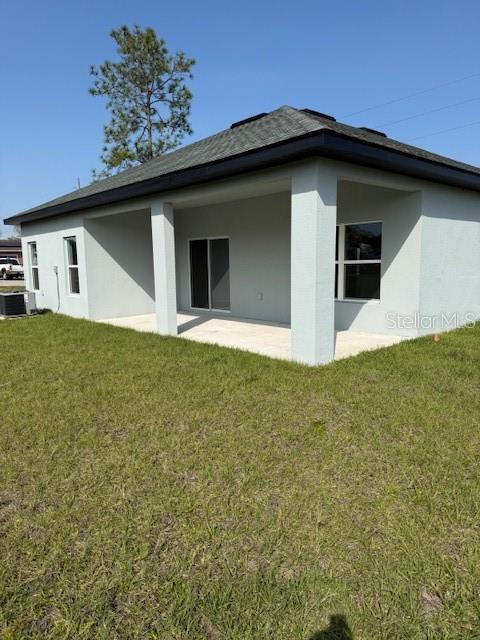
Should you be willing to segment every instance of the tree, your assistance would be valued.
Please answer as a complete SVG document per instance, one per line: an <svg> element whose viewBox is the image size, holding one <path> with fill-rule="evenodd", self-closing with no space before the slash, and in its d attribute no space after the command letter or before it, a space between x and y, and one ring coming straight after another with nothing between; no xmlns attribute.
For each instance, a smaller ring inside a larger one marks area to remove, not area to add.
<svg viewBox="0 0 480 640"><path fill-rule="evenodd" d="M110 32L117 46L120 61L105 61L99 68L92 66L89 73L95 78L89 91L91 95L106 97L111 116L110 122L104 126L104 144L101 159L105 166L101 173L93 171L94 179L110 175L114 172L157 157L179 145L184 135L192 133L189 118L192 95L186 83L187 79L193 77L191 70L196 61L180 51L171 56L164 40L158 37L154 29L123 26Z"/></svg>
<svg viewBox="0 0 480 640"><path fill-rule="evenodd" d="M0 238L4 237L8 240L15 240L19 238L21 234L21 229L20 225L9 225L7 228L6 226L0 227ZM8 228L8 236L6 232Z"/></svg>

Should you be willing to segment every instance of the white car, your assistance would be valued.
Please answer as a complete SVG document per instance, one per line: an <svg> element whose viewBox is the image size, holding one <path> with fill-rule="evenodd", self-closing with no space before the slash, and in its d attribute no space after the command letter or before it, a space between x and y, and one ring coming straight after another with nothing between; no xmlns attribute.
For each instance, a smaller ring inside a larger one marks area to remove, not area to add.
<svg viewBox="0 0 480 640"><path fill-rule="evenodd" d="M4 280L16 278L23 279L24 277L24 272L23 265L21 265L16 257L0 257L0 277Z"/></svg>

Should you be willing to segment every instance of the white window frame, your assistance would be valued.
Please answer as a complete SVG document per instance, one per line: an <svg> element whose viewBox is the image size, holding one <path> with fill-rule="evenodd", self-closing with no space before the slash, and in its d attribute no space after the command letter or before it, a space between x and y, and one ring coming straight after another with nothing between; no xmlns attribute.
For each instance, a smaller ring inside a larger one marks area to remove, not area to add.
<svg viewBox="0 0 480 640"><path fill-rule="evenodd" d="M345 231L346 227L350 226L368 224L382 224L382 245L383 243L383 222L380 220L370 220L368 221L359 221L337 224L338 232L338 259L334 260L337 267L337 295L334 300L341 302L374 303L380 302L381 296L381 272L380 275L380 291L379 298L345 298L345 266L349 265L376 264L381 265L382 259L358 260L345 260Z"/></svg>
<svg viewBox="0 0 480 640"><path fill-rule="evenodd" d="M65 257L67 276L66 280L67 284L67 292L69 296L79 296L81 291L80 284L79 272L78 257L78 241L76 236L68 236L64 237ZM77 264L70 264L69 255L69 242L75 241L76 252L77 258ZM77 292L72 290L72 282L71 273L74 268L77 272L77 278L79 291Z"/></svg>
<svg viewBox="0 0 480 640"><path fill-rule="evenodd" d="M230 236L220 235L222 236L203 236L187 238L188 271L188 277L189 289L188 293L189 297L189 309L206 313L231 314L231 308L227 310L225 309L217 309L212 307L211 298L210 279L211 275L210 270L210 240L228 240L229 244L229 258L230 256ZM196 307L192 306L192 277L191 262L190 243L197 240L207 240L207 263L209 284L208 289L208 296L209 308Z"/></svg>
<svg viewBox="0 0 480 640"><path fill-rule="evenodd" d="M40 291L40 283L38 261L38 248L37 241L30 241L27 243L28 249L28 258L30 269L31 283L33 291ZM33 251L35 248L35 254L36 260L34 263ZM39 286L35 286L36 283Z"/></svg>

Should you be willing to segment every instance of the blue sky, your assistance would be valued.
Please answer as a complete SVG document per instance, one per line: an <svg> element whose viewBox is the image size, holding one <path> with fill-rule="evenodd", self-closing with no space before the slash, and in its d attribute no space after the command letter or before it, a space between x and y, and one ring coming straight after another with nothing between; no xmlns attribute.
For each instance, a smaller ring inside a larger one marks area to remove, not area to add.
<svg viewBox="0 0 480 640"><path fill-rule="evenodd" d="M0 7L0 66L2 87L0 105L0 218L75 189L78 177L83 185L89 183L92 167L99 167L103 125L108 117L102 99L89 96L89 66L114 56L114 47L108 31L123 24L154 27L172 50L182 49L197 60L192 88L194 96L191 121L195 132L185 144L227 127L231 122L286 104L320 110L351 124L381 128L391 136L473 164L480 165L480 5L477 1L407 0L397 3L373 0L294 1L205 1L163 2L148 0L61 0L2 0ZM387 123L451 105L455 106L395 124ZM474 122L479 124L419 139L414 138ZM383 103L436 87L406 100ZM349 115L379 103L383 106L354 115Z"/></svg>

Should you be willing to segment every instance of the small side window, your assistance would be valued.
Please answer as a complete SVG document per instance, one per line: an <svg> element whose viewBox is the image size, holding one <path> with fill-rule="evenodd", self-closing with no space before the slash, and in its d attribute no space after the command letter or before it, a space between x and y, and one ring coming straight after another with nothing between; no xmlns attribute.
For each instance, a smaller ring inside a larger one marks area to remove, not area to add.
<svg viewBox="0 0 480 640"><path fill-rule="evenodd" d="M74 294L79 294L80 292L77 246L77 242L75 237L71 237L66 239L65 237L68 278L69 293Z"/></svg>
<svg viewBox="0 0 480 640"><path fill-rule="evenodd" d="M32 286L34 290L40 290L38 262L37 245L36 241L28 243L29 251L30 262L31 272Z"/></svg>

